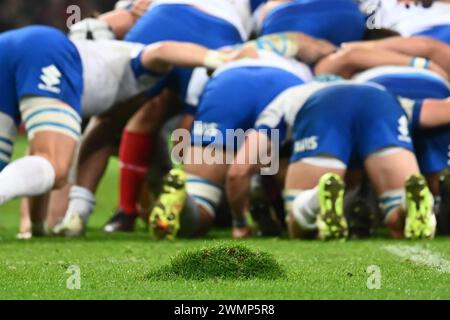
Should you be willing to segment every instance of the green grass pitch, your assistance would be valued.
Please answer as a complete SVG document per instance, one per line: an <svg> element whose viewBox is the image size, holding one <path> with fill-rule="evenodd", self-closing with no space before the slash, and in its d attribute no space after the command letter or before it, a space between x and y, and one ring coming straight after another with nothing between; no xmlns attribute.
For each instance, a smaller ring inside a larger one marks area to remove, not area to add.
<svg viewBox="0 0 450 320"><path fill-rule="evenodd" d="M98 206L86 238L74 240L56 238L38 239L27 242L20 242L15 239L19 218L17 201L0 208L0 299L342 299L450 299L450 238L440 238L431 242L396 242L380 238L372 240L324 243L308 241L289 241L285 239L252 239L240 243L251 249L265 251L273 255L284 270L285 276L276 279L230 280L209 279L205 280L184 280L179 278L159 280L148 276L153 272L168 264L173 256L186 249L192 250L218 244L232 244L227 231L215 231L205 240L180 240L172 242L151 241L142 227L137 234L106 236L99 229L115 207L117 190L117 162L113 160L98 192ZM67 288L67 280L72 275L66 272L71 265L79 266L81 273L81 290L71 290ZM25 146L22 140L16 148L16 154L21 154ZM369 266L376 266L377 273L371 273ZM376 283L377 290L370 285ZM400 254L393 254L396 249Z"/></svg>

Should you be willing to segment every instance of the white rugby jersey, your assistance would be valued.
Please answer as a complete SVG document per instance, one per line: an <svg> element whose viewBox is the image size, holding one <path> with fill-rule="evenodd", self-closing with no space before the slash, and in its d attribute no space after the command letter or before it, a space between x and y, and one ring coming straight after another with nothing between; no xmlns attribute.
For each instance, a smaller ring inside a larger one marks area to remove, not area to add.
<svg viewBox="0 0 450 320"><path fill-rule="evenodd" d="M193 6L211 15L222 19L232 24L239 32L243 41L248 40L253 28L253 22L252 17L253 13L256 9L254 3L261 4L265 1L261 0L154 0L150 8L150 9L155 6L163 4L184 4Z"/></svg>
<svg viewBox="0 0 450 320"><path fill-rule="evenodd" d="M82 117L88 117L101 114L111 109L115 104L123 102L151 88L157 80L157 77L152 77L146 76L145 79L137 79L132 69L131 60L136 57L145 47L144 45L119 41L96 41L82 40L74 42L80 54L83 66L84 91L82 102Z"/></svg>
<svg viewBox="0 0 450 320"><path fill-rule="evenodd" d="M338 80L340 81L328 82L318 82L316 81L306 84L289 88L276 97L265 109L260 115L255 125L255 128L260 129L275 129L286 128L286 132L281 137L285 141L290 139L292 132L292 128L298 114L309 99L315 94L321 90L330 87L344 85L364 85L379 88L377 89L385 90L383 87L374 83L363 83L363 84L348 80Z"/></svg>
<svg viewBox="0 0 450 320"><path fill-rule="evenodd" d="M258 59L244 59L226 64L218 69L212 74L212 79L218 76L222 73L231 69L246 67L271 67L281 69L291 73L306 83L311 81L313 78L312 70L305 64L293 59L289 59L268 51L261 50L258 51L259 57ZM207 83L210 79L205 68L196 68L191 78L186 99L186 103L191 106L195 107L198 105L200 97Z"/></svg>
<svg viewBox="0 0 450 320"><path fill-rule="evenodd" d="M427 30L433 27L441 25L450 25L450 3L435 2L431 8L425 8L421 5L410 4L408 8L405 4L400 3L396 0L359 0L362 10L369 15L368 22L368 27L380 27L390 29L398 32L403 36L407 37Z"/></svg>

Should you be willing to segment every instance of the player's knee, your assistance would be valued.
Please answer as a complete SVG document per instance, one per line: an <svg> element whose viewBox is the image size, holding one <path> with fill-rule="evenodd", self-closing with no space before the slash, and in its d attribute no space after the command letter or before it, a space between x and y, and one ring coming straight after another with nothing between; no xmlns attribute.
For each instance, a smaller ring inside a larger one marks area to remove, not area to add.
<svg viewBox="0 0 450 320"><path fill-rule="evenodd" d="M387 191L380 195L379 200L379 206L384 218L384 222L389 229L401 229L402 221L402 213L404 208L405 194L404 189L398 189L396 190L391 190Z"/></svg>
<svg viewBox="0 0 450 320"><path fill-rule="evenodd" d="M13 119L5 114L0 113L0 172L8 165L11 160L13 148L13 142L17 133L16 125Z"/></svg>
<svg viewBox="0 0 450 320"><path fill-rule="evenodd" d="M142 132L151 133L157 131L160 127L163 122L167 110L165 100L158 97L146 103L129 121L126 126L126 131L137 132Z"/></svg>
<svg viewBox="0 0 450 320"><path fill-rule="evenodd" d="M231 166L227 173L227 183L232 183L236 181L242 180L242 179L250 177L252 174L251 167L247 165L242 165L236 164Z"/></svg>
<svg viewBox="0 0 450 320"><path fill-rule="evenodd" d="M20 105L20 112L27 131L29 141L32 141L36 135L41 132L52 132L64 135L72 138L76 141L80 140L81 133L81 118L75 110L63 102L56 99L37 97L29 97L21 100Z"/></svg>
<svg viewBox="0 0 450 320"><path fill-rule="evenodd" d="M59 189L63 187L68 183L68 179L70 170L70 163L66 164L61 161L48 153L44 151L42 152L36 151L38 152L33 152L33 155L41 157L47 160L52 165L54 172L55 181L54 185L54 189Z"/></svg>
<svg viewBox="0 0 450 320"><path fill-rule="evenodd" d="M198 176L193 175L189 175L187 180L186 187L187 192L197 205L200 210L202 218L206 223L213 221L218 207L222 198L223 193L222 189L218 186L209 181Z"/></svg>

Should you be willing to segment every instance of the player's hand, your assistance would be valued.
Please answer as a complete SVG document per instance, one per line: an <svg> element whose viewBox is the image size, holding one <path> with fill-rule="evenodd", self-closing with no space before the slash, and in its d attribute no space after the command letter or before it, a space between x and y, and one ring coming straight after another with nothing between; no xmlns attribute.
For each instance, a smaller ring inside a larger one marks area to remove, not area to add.
<svg viewBox="0 0 450 320"><path fill-rule="evenodd" d="M252 234L252 230L250 226L245 226L247 227L243 227L237 228L239 227L234 227L232 231L233 238L238 240L240 239L244 239L249 238Z"/></svg>
<svg viewBox="0 0 450 320"><path fill-rule="evenodd" d="M307 63L308 64L314 64L318 61L327 56L336 52L337 48L335 45L325 40L315 40L313 46L310 46L311 50L312 51L305 51L301 60Z"/></svg>
<svg viewBox="0 0 450 320"><path fill-rule="evenodd" d="M136 19L137 19L143 16L147 11L152 1L153 0L138 0L134 1L133 5L130 11Z"/></svg>
<svg viewBox="0 0 450 320"><path fill-rule="evenodd" d="M259 57L257 49L253 46L248 45L244 45L242 48L228 52L231 61L235 61L248 58L253 59L255 59L259 58Z"/></svg>
<svg viewBox="0 0 450 320"><path fill-rule="evenodd" d="M70 29L69 33L69 37L73 40L113 40L116 38L114 33L108 24L104 21L98 19L92 18L87 18L73 25Z"/></svg>

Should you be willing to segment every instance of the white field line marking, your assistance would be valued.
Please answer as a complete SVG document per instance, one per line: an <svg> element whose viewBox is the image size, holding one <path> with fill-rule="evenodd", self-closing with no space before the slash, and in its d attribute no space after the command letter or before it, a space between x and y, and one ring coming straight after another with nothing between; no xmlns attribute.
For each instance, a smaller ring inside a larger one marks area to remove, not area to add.
<svg viewBox="0 0 450 320"><path fill-rule="evenodd" d="M440 253L430 250L418 245L414 246L402 245L389 245L384 247L384 249L392 254L397 256L405 260L409 260L415 264L425 266L433 269L441 273L450 274L450 261L446 260Z"/></svg>

